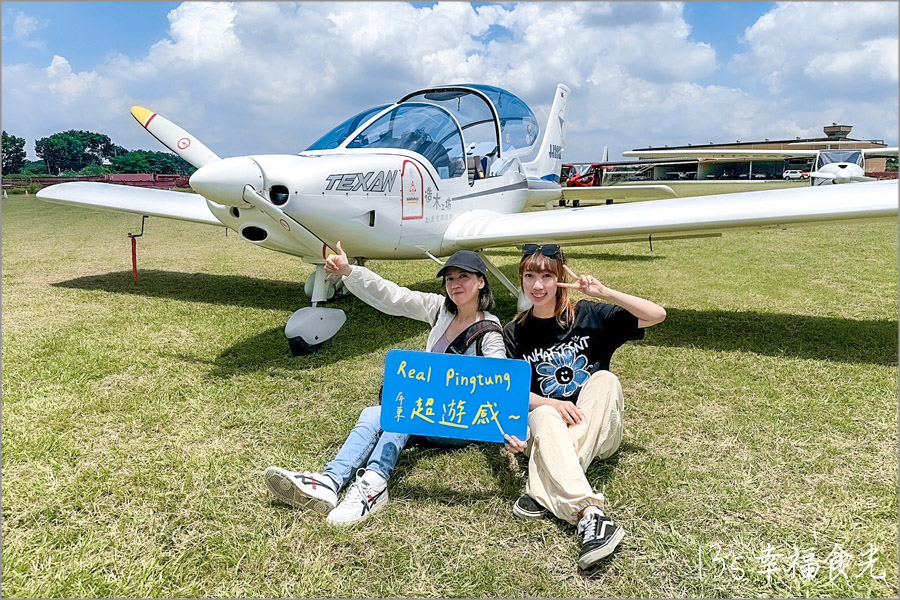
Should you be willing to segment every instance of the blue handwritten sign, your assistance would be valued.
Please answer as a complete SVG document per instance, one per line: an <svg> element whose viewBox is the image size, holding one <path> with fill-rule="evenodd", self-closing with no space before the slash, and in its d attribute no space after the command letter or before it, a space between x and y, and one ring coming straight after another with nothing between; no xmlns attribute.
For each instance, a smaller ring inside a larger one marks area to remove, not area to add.
<svg viewBox="0 0 900 600"><path fill-rule="evenodd" d="M527 362L518 360L399 350L387 352L382 398L381 427L387 431L419 435L504 443L504 433L526 440L530 382L530 368Z"/></svg>

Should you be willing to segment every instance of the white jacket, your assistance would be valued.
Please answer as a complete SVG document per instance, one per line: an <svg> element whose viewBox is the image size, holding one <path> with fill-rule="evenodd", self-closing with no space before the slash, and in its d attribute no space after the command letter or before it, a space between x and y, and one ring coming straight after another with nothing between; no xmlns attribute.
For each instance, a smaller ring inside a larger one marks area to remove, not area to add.
<svg viewBox="0 0 900 600"><path fill-rule="evenodd" d="M347 289L369 305L389 315L407 317L425 322L432 326L426 345L425 351L431 351L436 342L443 336L455 315L444 308L444 295L414 291L387 280L365 267L351 264L351 274L341 277ZM505 347L501 333L492 331L485 334L482 340L482 351L484 356L506 358ZM483 311L485 319L493 321L500 325L499 319L487 311ZM466 355L476 355L476 345L472 344L466 351Z"/></svg>

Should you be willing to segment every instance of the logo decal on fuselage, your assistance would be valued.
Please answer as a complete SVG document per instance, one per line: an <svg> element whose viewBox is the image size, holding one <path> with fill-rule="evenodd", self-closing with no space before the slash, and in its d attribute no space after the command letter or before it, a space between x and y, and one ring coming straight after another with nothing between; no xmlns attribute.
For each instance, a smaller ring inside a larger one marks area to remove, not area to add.
<svg viewBox="0 0 900 600"><path fill-rule="evenodd" d="M560 145L550 144L549 157L553 159L562 159L562 148Z"/></svg>
<svg viewBox="0 0 900 600"><path fill-rule="evenodd" d="M326 177L327 185L325 189L327 191L335 190L338 191L358 191L361 189L367 192L391 192L398 173L397 170L376 172L357 173L332 174Z"/></svg>

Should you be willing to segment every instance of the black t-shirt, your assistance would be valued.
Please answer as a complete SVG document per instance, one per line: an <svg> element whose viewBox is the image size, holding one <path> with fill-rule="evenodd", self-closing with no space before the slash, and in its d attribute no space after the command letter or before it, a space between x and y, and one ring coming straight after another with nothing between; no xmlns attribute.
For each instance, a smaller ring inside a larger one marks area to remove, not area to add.
<svg viewBox="0 0 900 600"><path fill-rule="evenodd" d="M527 318L524 323L511 322L503 328L508 357L527 360L531 367L531 392L542 396L575 402L582 387L593 373L602 370L609 370L611 356L617 348L629 340L641 340L644 336L644 329L638 327L638 318L622 308L615 305L582 300L576 304L574 323L567 329L559 326L555 318L544 319L532 317Z"/></svg>

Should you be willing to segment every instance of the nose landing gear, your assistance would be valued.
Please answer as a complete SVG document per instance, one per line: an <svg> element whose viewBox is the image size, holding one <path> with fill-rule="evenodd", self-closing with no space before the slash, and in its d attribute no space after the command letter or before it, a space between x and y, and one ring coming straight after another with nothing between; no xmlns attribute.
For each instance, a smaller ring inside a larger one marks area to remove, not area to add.
<svg viewBox="0 0 900 600"><path fill-rule="evenodd" d="M339 278L335 279L325 273L324 265L318 263L314 274L307 280L305 291L311 296L312 306L302 308L294 312L285 326L285 333L293 356L314 354L324 342L336 335L346 320L344 310L318 307L318 303L326 301L344 289Z"/></svg>

